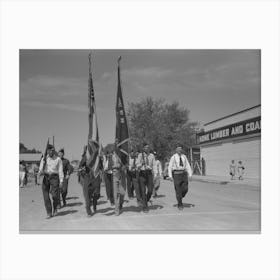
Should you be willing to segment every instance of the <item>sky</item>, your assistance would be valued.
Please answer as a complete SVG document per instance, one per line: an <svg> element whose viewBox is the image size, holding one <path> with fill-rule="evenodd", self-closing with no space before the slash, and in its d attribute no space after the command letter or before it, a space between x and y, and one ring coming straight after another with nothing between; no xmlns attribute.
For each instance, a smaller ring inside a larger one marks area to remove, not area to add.
<svg viewBox="0 0 280 280"><path fill-rule="evenodd" d="M161 98L165 99L166 103L179 102L180 106L186 108L190 111L190 120L202 124L262 103L261 102L260 50L92 50L93 54L93 82L96 100L98 124L100 133L100 138L103 146L113 142L115 131L115 106L117 90L117 59L121 54L121 75L123 95L126 108L129 102L137 102L146 97ZM55 148L65 148L65 156L71 160L80 158L83 147L87 143L88 125L88 109L87 105L88 85L88 55L90 50L20 50L20 142L24 143L26 147L38 149L44 151L48 137L55 136Z"/></svg>

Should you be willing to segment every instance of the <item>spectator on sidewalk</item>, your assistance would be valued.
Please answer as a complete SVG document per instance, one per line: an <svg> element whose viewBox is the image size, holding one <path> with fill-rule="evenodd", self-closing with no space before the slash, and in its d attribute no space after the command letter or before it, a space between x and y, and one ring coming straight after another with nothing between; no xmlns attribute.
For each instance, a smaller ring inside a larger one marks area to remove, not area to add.
<svg viewBox="0 0 280 280"><path fill-rule="evenodd" d="M159 190L160 186L160 181L162 177L162 168L161 163L158 159L157 157L157 153L155 151L154 153L155 159L155 163L153 175L154 178L153 179L154 184L153 193L153 198L156 198L157 196L157 191Z"/></svg>
<svg viewBox="0 0 280 280"><path fill-rule="evenodd" d="M245 168L243 164L242 165L242 161L240 161L239 160L237 169L238 173L238 176L239 180L243 180L243 177Z"/></svg>
<svg viewBox="0 0 280 280"><path fill-rule="evenodd" d="M26 168L25 163L24 161L20 161L19 168L19 185L22 189L24 187L26 172Z"/></svg>
<svg viewBox="0 0 280 280"><path fill-rule="evenodd" d="M229 172L231 176L231 180L234 180L235 179L236 169L236 165L234 160L232 160L230 165L229 168Z"/></svg>

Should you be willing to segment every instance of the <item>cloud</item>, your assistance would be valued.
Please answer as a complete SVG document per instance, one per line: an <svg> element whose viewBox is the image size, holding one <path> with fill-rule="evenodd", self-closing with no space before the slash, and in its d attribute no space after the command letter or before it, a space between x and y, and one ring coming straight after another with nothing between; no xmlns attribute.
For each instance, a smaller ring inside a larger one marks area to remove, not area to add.
<svg viewBox="0 0 280 280"><path fill-rule="evenodd" d="M38 76L34 76L28 79L21 81L20 86L20 94L21 98L43 97L46 96L49 98L60 97L65 97L76 96L80 95L84 92L87 92L87 80L83 78L73 78L55 77L39 75Z"/></svg>
<svg viewBox="0 0 280 280"><path fill-rule="evenodd" d="M80 112L88 112L88 108L85 106L73 105L57 103L51 104L52 103L47 103L36 101L33 101L29 102L22 102L21 105L24 106L36 107L47 108L53 108L62 109Z"/></svg>

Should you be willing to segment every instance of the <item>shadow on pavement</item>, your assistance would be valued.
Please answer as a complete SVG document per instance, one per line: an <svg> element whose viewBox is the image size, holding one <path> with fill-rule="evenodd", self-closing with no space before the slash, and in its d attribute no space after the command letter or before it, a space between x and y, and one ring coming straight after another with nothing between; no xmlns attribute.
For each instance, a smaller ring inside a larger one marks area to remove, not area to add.
<svg viewBox="0 0 280 280"><path fill-rule="evenodd" d="M154 199L166 197L165 195L157 195Z"/></svg>
<svg viewBox="0 0 280 280"><path fill-rule="evenodd" d="M97 213L99 213L103 214L108 212L109 211L114 211L114 207L112 207L114 206L102 209L97 209ZM104 214L107 215L109 214Z"/></svg>
<svg viewBox="0 0 280 280"><path fill-rule="evenodd" d="M67 203L66 206L67 207L80 206L84 204L81 202L75 202L73 203Z"/></svg>
<svg viewBox="0 0 280 280"><path fill-rule="evenodd" d="M195 207L195 205L194 204L184 203L183 202L183 206L187 208ZM179 204L174 204L173 207L177 207L178 205Z"/></svg>
<svg viewBox="0 0 280 280"><path fill-rule="evenodd" d="M101 205L107 203L107 201L101 200L102 201L98 201L97 204L97 205Z"/></svg>
<svg viewBox="0 0 280 280"><path fill-rule="evenodd" d="M57 213L55 217L58 216L64 216L70 214L72 214L78 212L77 210L68 210L64 211L61 211Z"/></svg>
<svg viewBox="0 0 280 280"><path fill-rule="evenodd" d="M133 206L129 206L127 207L123 207L122 212L141 212L142 210L142 208L141 207Z"/></svg>
<svg viewBox="0 0 280 280"><path fill-rule="evenodd" d="M66 200L74 199L78 199L80 197L74 196L72 197L67 197Z"/></svg>

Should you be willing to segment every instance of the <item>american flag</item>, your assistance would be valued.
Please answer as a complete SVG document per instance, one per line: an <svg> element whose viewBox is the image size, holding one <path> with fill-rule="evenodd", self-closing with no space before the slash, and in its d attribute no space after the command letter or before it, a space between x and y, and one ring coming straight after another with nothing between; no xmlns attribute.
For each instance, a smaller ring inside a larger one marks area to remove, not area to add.
<svg viewBox="0 0 280 280"><path fill-rule="evenodd" d="M94 175L96 178L99 174L99 170L101 147L99 140L97 117L96 111L95 96L94 92L93 83L91 64L91 54L89 54L89 73L88 88L88 92L89 122L89 132L88 136L87 155L87 166L92 169Z"/></svg>

